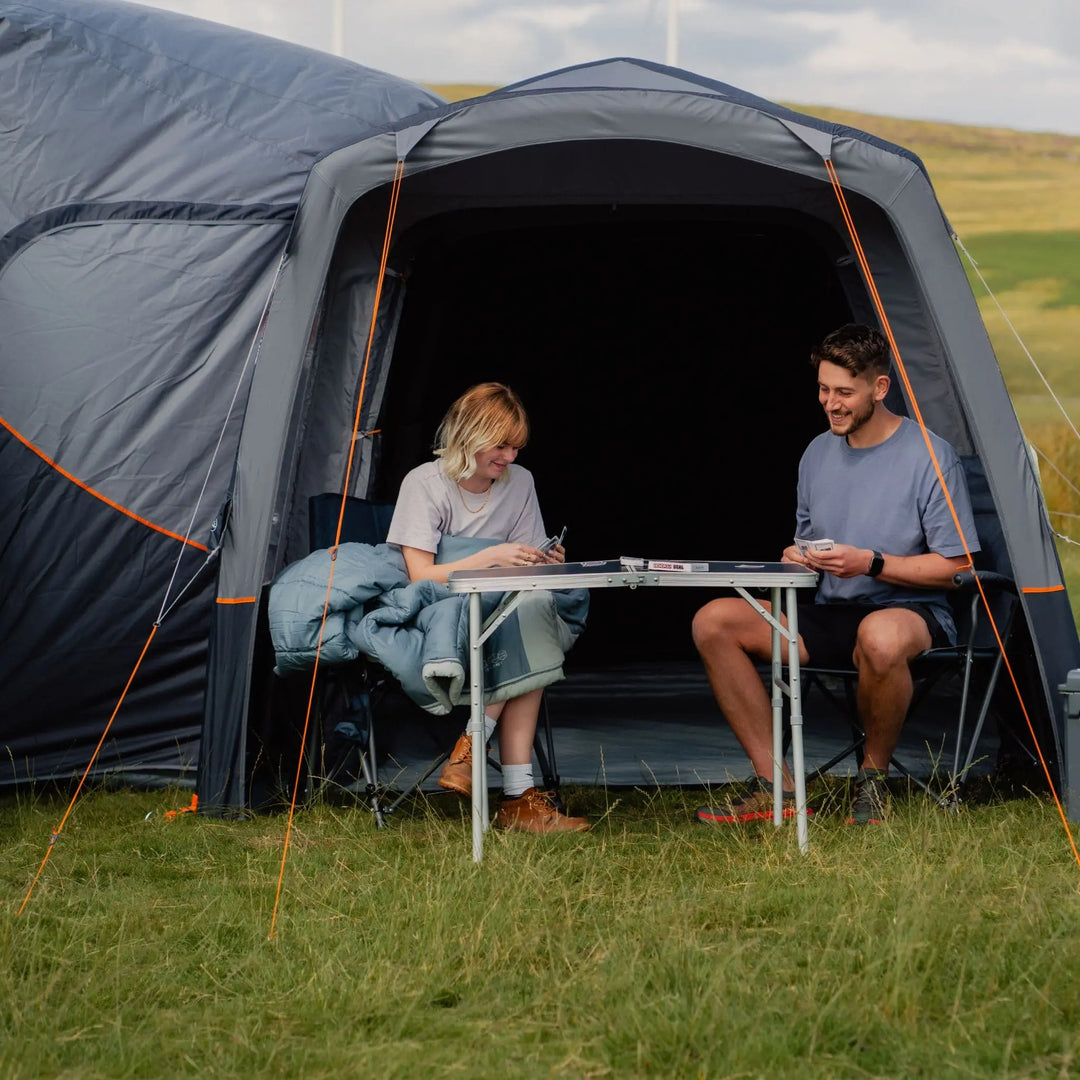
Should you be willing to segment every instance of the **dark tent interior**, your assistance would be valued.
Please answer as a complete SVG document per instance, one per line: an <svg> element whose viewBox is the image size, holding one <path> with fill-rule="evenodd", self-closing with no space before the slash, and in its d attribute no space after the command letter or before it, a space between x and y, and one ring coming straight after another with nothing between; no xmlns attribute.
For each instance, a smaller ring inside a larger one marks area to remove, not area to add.
<svg viewBox="0 0 1080 1080"><path fill-rule="evenodd" d="M812 343L851 316L831 263L811 234L791 223L704 207L461 212L425 224L408 271L409 283L381 418L381 454L375 498L392 501L404 472L430 457L432 437L446 406L469 385L488 378L506 382L522 394L534 432L518 460L533 472L549 532L566 525L570 557L590 560L634 554L657 558L775 558L793 535L795 468L803 445L822 428L808 356ZM574 665L692 658L689 619L701 598L689 590L635 595L610 590L593 596L589 631L575 648Z"/></svg>

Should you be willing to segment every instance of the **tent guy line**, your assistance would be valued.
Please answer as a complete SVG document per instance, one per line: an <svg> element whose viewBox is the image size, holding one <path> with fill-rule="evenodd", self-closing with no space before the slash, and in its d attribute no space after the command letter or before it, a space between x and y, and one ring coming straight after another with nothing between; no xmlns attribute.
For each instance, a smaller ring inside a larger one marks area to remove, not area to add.
<svg viewBox="0 0 1080 1080"><path fill-rule="evenodd" d="M375 292L351 436L348 441L348 451L328 576L300 741L301 751L297 756L297 765L288 811L278 878L273 905L268 938L274 937L283 886L286 863L294 822L297 797L300 790L304 755L303 748L307 746L311 716L316 690L319 667L337 560L337 550L340 544L360 422L363 410L371 352L375 337L382 294L404 171L404 161L400 160L396 163Z"/></svg>
<svg viewBox="0 0 1080 1080"><path fill-rule="evenodd" d="M215 445L205 472L203 483L194 507L185 536L176 538L207 553L207 557L169 602L182 560L182 551L175 561L156 620L90 758L60 822L50 837L46 853L16 914L22 914L68 819L73 811L85 783L96 761L159 627L203 572L214 562L220 551L220 542L212 549L191 540L190 535L193 528L227 430L253 357L256 363L266 319L286 256L283 250L274 279L265 301L264 308L239 376ZM81 487L145 524L150 524L88 488L50 460L53 466ZM0 423L10 431L10 427L0 417ZM12 431L20 440L29 446L16 432ZM193 807L197 802L197 794L193 799ZM206 362L214 353L212 348Z"/></svg>
<svg viewBox="0 0 1080 1080"><path fill-rule="evenodd" d="M53 851L65 825L73 811L76 803L104 743L148 651L158 629L156 622L150 632L112 713L83 772L60 821L51 835L43 858L16 913L19 917L23 913Z"/></svg>

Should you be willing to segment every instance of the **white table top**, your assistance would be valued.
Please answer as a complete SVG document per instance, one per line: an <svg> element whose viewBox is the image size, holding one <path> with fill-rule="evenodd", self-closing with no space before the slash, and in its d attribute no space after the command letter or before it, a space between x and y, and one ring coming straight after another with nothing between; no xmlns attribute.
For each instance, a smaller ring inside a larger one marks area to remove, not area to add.
<svg viewBox="0 0 1080 1080"><path fill-rule="evenodd" d="M811 587L817 583L817 574L808 568L794 563L695 561L693 570L628 569L617 559L521 567L489 568L451 572L447 582L450 592L461 593L549 589L657 586L680 587L744 588Z"/></svg>

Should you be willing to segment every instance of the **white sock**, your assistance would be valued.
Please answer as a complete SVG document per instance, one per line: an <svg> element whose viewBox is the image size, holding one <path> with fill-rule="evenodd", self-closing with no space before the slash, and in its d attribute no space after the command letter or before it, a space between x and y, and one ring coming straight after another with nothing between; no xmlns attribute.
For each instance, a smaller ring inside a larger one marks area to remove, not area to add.
<svg viewBox="0 0 1080 1080"><path fill-rule="evenodd" d="M510 798L516 798L520 796L529 788L533 786L532 763L526 764L503 764L501 768L502 774L502 787L504 796Z"/></svg>
<svg viewBox="0 0 1080 1080"><path fill-rule="evenodd" d="M496 726L497 721L487 714L485 713L484 719L485 723L485 743L490 742L491 738Z"/></svg>

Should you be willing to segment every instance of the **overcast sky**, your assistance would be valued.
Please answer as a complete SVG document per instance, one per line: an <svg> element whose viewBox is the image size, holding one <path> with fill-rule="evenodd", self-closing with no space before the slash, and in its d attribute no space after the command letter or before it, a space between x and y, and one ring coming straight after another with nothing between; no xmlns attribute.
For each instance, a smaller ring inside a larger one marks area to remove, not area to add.
<svg viewBox="0 0 1080 1080"><path fill-rule="evenodd" d="M1080 134L1080 0L669 0L678 4L678 66L775 100L837 106L897 116ZM354 61L421 82L506 84L556 68L613 56L633 56L664 62L667 54L668 0L344 0L344 54ZM334 0L142 0L156 6L249 29L328 51L335 49Z"/></svg>

